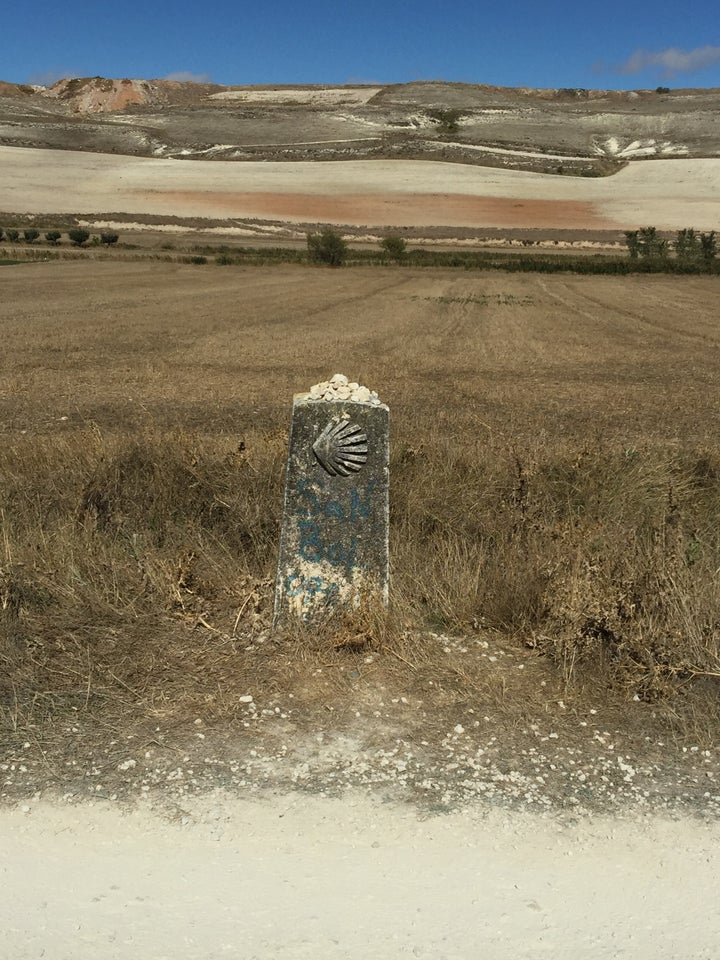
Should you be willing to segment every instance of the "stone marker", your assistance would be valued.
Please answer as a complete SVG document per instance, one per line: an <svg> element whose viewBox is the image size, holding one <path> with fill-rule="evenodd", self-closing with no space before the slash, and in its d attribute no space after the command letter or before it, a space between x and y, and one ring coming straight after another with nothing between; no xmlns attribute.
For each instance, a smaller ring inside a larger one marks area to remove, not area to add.
<svg viewBox="0 0 720 960"><path fill-rule="evenodd" d="M295 619L307 621L318 620L337 607L357 608L364 602L388 602L389 432L389 410L373 392L338 373L332 379L313 386L309 392L294 395L273 621L276 626Z"/></svg>

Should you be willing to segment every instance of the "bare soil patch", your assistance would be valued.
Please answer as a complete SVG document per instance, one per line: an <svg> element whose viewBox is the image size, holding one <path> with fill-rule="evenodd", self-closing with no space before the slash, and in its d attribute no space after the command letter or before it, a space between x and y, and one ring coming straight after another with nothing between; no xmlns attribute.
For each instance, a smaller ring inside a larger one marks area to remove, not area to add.
<svg viewBox="0 0 720 960"><path fill-rule="evenodd" d="M0 182L0 210L44 214L138 213L171 217L251 217L389 226L503 227L606 228L622 229L652 224L661 229L715 229L720 215L720 160L688 160L646 161L629 166L610 178L584 179L424 161L350 161L346 163L219 163L207 160L179 161L0 147L3 178Z"/></svg>
<svg viewBox="0 0 720 960"><path fill-rule="evenodd" d="M510 197L489 197L481 198L447 194L396 194L391 190L384 194L348 194L343 197L259 192L250 194L203 192L164 193L164 199L183 209L193 208L206 216L220 213L269 220L281 219L286 222L317 222L359 226L368 225L385 227L397 224L414 227L439 223L461 227L490 226L502 229L518 227L602 230L615 228L616 224L598 214L591 203L557 200L521 200ZM147 194L138 196L138 206L144 208L150 198Z"/></svg>
<svg viewBox="0 0 720 960"><path fill-rule="evenodd" d="M308 105L357 105L366 103L380 92L381 87L375 86L351 87L353 86L327 87L321 88L309 86L305 87L275 87L267 89L251 88L244 88L225 90L211 95L210 99L215 100L257 103L285 104L290 103Z"/></svg>

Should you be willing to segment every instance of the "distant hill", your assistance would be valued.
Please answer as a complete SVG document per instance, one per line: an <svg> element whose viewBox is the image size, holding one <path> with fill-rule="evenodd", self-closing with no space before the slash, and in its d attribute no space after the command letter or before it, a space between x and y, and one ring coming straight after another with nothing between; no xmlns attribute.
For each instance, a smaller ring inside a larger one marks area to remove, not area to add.
<svg viewBox="0 0 720 960"><path fill-rule="evenodd" d="M184 105L202 102L207 96L225 88L212 84L201 84L163 80L111 79L96 77L64 79L39 92L43 96L56 99L68 105L77 113L105 113L122 111L130 106L145 105Z"/></svg>
<svg viewBox="0 0 720 960"><path fill-rule="evenodd" d="M629 159L720 156L720 89L695 89L622 91L512 88L433 81L386 85L225 86L209 83L93 77L60 80L49 88L0 82L0 144L187 159L242 160L326 160L395 158L441 160L567 175L600 176L613 173Z"/></svg>

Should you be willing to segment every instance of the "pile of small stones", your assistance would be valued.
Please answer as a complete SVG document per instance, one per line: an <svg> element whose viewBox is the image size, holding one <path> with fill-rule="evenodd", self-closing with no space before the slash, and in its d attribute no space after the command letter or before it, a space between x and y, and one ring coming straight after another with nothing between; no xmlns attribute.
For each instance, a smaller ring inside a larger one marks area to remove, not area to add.
<svg viewBox="0 0 720 960"><path fill-rule="evenodd" d="M373 405L382 405L376 392L355 382L351 382L344 374L336 374L329 380L321 382L312 386L308 394L308 400L327 401L347 400L357 402L369 403Z"/></svg>

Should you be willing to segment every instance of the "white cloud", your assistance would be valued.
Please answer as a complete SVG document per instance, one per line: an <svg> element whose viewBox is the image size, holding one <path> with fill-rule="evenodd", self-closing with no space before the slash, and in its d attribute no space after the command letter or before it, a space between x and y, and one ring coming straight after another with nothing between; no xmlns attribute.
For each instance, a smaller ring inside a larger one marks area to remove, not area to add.
<svg viewBox="0 0 720 960"><path fill-rule="evenodd" d="M707 45L689 50L684 50L676 48L668 48L658 51L639 50L635 52L622 64L617 69L619 73L634 74L649 68L660 69L665 77L670 77L678 73L690 73L720 63L720 46Z"/></svg>
<svg viewBox="0 0 720 960"><path fill-rule="evenodd" d="M166 80L180 82L206 83L210 81L208 74L199 74L188 71L175 71L162 78Z"/></svg>

